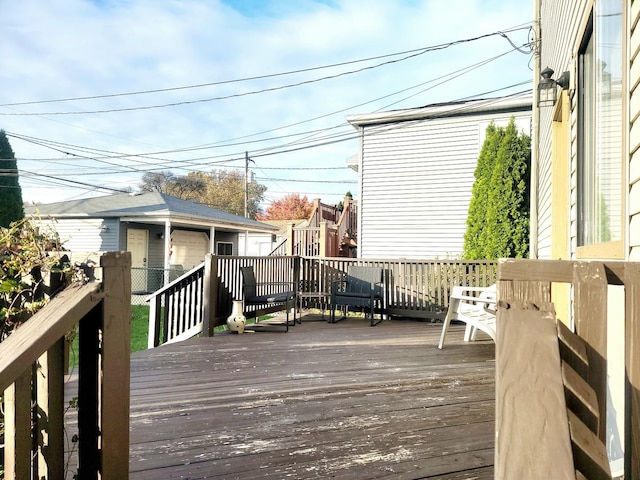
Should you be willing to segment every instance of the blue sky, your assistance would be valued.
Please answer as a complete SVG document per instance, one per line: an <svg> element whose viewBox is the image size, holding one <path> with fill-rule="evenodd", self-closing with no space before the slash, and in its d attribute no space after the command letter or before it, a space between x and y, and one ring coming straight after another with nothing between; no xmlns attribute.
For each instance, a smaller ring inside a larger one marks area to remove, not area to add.
<svg viewBox="0 0 640 480"><path fill-rule="evenodd" d="M170 0L49 0L0 0L4 31L0 49L0 128L6 130L18 159L24 200L43 203L108 193L110 189L136 189L145 171L169 170L178 175L217 168L244 168L244 151L253 158L252 175L268 187L265 204L288 193L298 193L336 204L347 190L357 194L357 174L346 167L346 159L358 153L353 127L344 124L347 115L414 107L475 96L498 96L531 88L531 84L507 87L532 80L531 56L514 50L509 41L498 34L418 55L420 49L508 30L508 39L518 47L528 43L533 6L510 0L302 0L296 1ZM488 61L464 73L460 70Z"/></svg>

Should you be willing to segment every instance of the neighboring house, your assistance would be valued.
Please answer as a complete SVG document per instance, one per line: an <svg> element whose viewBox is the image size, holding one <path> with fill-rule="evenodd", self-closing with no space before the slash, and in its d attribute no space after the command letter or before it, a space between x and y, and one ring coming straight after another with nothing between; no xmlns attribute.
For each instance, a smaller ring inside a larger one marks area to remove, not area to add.
<svg viewBox="0 0 640 480"><path fill-rule="evenodd" d="M531 245L532 257L544 259L601 259L640 260L640 71L640 9L638 0L534 0L536 52L532 64L537 98L550 100L534 107L534 124L539 126L533 130ZM607 298L609 306L606 354L608 380L607 447L615 474L622 472L624 439L625 385L625 351L630 363L637 351L637 332L626 331L624 313L625 293L622 287L609 287ZM559 318L573 325L569 288L554 290L554 303ZM555 71L551 77L555 82L544 81L540 73L548 67Z"/></svg>
<svg viewBox="0 0 640 480"><path fill-rule="evenodd" d="M532 101L530 95L440 104L405 110L349 116L347 120L360 132L359 154L348 162L359 172L358 256L362 258L457 258L463 252L463 240L477 161L484 141L487 126L493 121L497 126L506 126L513 116L519 130L530 136Z"/></svg>
<svg viewBox="0 0 640 480"><path fill-rule="evenodd" d="M161 193L146 193L142 194L120 194L27 207L27 216L38 216L44 221L52 219L66 249L75 252L112 251L131 251L133 268L145 268L187 270L202 262L206 254L211 252L220 255L255 255L268 254L273 248L273 235L278 229L266 224ZM133 276L133 291L148 291L157 288L160 281L153 281L151 276L145 281L146 285L137 285Z"/></svg>

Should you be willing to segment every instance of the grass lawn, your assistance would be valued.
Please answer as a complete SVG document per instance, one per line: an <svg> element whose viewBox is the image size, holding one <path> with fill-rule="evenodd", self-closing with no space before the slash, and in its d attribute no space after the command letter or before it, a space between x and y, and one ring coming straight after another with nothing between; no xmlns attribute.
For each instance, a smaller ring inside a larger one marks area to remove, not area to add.
<svg viewBox="0 0 640 480"><path fill-rule="evenodd" d="M130 334L131 346L131 352L147 349L148 334L149 307L144 305L131 305L131 330ZM78 338L77 334L72 344L69 356L70 360L69 362L71 367L77 366L78 362Z"/></svg>
<svg viewBox="0 0 640 480"><path fill-rule="evenodd" d="M148 338L149 307L144 305L131 305L131 326L130 337L131 353L147 349ZM70 366L75 367L78 363L78 339L76 335L72 344L70 354ZM226 331L226 325L215 327L215 332ZM268 316L261 318L270 318Z"/></svg>

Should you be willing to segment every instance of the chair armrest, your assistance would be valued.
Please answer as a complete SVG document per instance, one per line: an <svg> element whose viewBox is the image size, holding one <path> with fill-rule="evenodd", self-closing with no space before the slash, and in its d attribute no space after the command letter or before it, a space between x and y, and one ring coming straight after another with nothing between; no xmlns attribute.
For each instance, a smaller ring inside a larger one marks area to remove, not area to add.
<svg viewBox="0 0 640 480"><path fill-rule="evenodd" d="M265 285L269 286L288 285L294 286L296 282L262 282L260 283L256 283L255 286L265 286Z"/></svg>
<svg viewBox="0 0 640 480"><path fill-rule="evenodd" d="M494 298L487 298L477 297L462 295L451 295L451 299L464 300L468 301L472 301L480 303L493 304L497 303L497 300Z"/></svg>
<svg viewBox="0 0 640 480"><path fill-rule="evenodd" d="M343 284L346 282L343 278L342 280L332 280L331 283L331 294L333 294L337 292L338 288L338 284Z"/></svg>

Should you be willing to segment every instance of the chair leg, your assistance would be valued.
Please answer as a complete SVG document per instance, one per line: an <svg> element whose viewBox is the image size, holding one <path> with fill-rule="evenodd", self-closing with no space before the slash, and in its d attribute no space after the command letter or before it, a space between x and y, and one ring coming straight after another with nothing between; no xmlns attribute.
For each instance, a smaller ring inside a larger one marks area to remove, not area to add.
<svg viewBox="0 0 640 480"><path fill-rule="evenodd" d="M453 300L449 306L446 316L444 320L440 340L438 346L439 349L442 349L443 347L446 335L448 329L453 315L454 309L458 308L457 304L459 303L459 300Z"/></svg>
<svg viewBox="0 0 640 480"><path fill-rule="evenodd" d="M382 322L383 318L382 307L380 304L380 317L376 322L375 317L375 301L372 302L370 311L371 317L371 321L370 326L374 326Z"/></svg>

